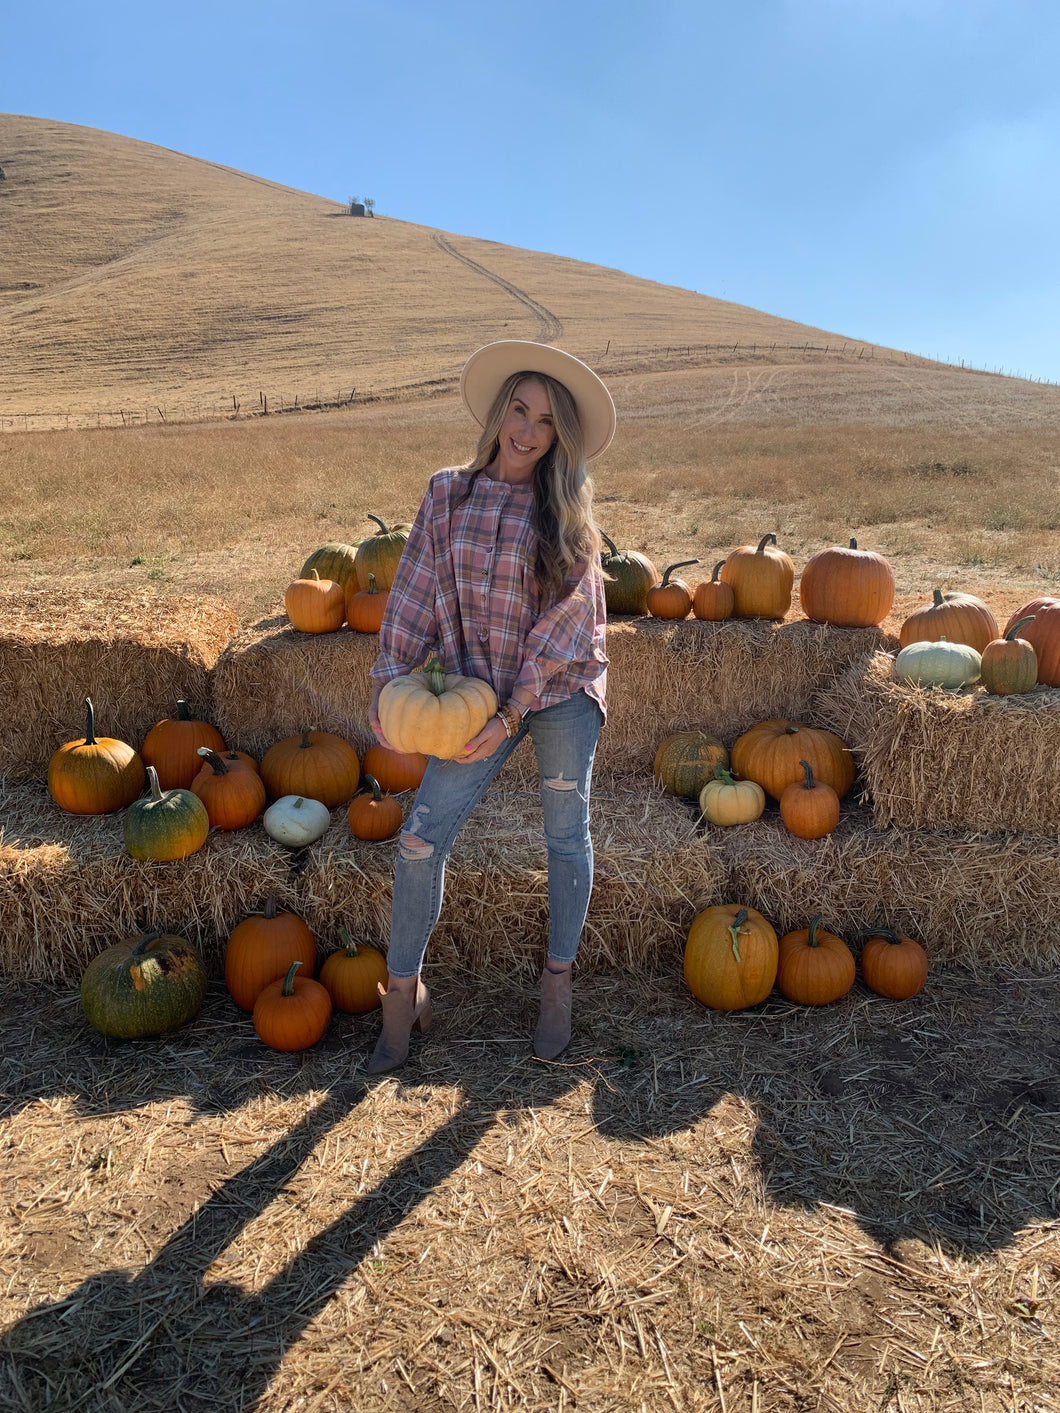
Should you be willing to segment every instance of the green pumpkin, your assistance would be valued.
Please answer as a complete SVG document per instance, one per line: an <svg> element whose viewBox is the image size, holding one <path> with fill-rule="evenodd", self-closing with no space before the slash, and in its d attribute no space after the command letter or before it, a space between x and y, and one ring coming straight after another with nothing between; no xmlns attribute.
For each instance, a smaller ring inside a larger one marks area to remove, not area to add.
<svg viewBox="0 0 1060 1413"><path fill-rule="evenodd" d="M168 861L185 858L203 846L209 831L209 818L203 802L189 790L177 788L161 792L155 767L147 767L149 794L126 809L123 823L125 847L134 858L155 861Z"/></svg>
<svg viewBox="0 0 1060 1413"><path fill-rule="evenodd" d="M302 567L297 578L312 578L314 569L321 579L329 579L342 585L344 590L352 579L356 578L355 565L356 552L361 540L349 544L334 542L328 543L312 553Z"/></svg>
<svg viewBox="0 0 1060 1413"><path fill-rule="evenodd" d="M601 566L605 576L605 601L607 614L632 614L643 615L647 613L647 593L658 582L659 576L655 567L647 557L635 551L619 551L615 543L605 534L600 532L608 551L601 554Z"/></svg>
<svg viewBox="0 0 1060 1413"><path fill-rule="evenodd" d="M893 672L896 680L927 687L960 688L977 680L981 670L981 656L977 650L965 644L949 642L943 637L936 641L922 641L911 644L900 651L895 660Z"/></svg>
<svg viewBox="0 0 1060 1413"><path fill-rule="evenodd" d="M357 549L355 565L355 573L359 589L366 592L369 588L369 575L374 575L377 589L386 592L392 587L399 562L409 535L409 529L404 525L387 526L383 520L371 513L367 518L375 522L380 528L360 543Z"/></svg>
<svg viewBox="0 0 1060 1413"><path fill-rule="evenodd" d="M675 733L665 738L658 747L654 762L654 775L656 780L667 792L680 797L698 799L703 787L713 778L717 767L727 768L729 764L729 752L716 737L695 731Z"/></svg>
<svg viewBox="0 0 1060 1413"><path fill-rule="evenodd" d="M110 947L91 962L83 975L81 990L82 1009L89 1022L104 1035L118 1039L130 1039L169 1032L199 1014L207 984L206 972L196 950L182 937L153 931Z"/></svg>

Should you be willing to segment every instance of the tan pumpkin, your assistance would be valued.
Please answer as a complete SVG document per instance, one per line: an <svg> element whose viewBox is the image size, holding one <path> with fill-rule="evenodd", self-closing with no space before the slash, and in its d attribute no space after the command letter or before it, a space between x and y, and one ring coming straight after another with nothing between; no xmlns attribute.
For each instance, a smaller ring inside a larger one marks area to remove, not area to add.
<svg viewBox="0 0 1060 1413"><path fill-rule="evenodd" d="M859 549L856 539L852 537L847 548L836 546L821 550L810 558L800 576L799 593L802 610L810 620L843 627L866 627L881 624L890 611L895 597L895 576L892 568L881 554Z"/></svg>
<svg viewBox="0 0 1060 1413"><path fill-rule="evenodd" d="M932 603L916 610L907 617L901 626L899 637L901 649L919 642L939 641L943 636L951 643L963 644L974 648L981 654L986 645L999 636L998 624L985 602L975 596L956 591L944 591L937 587L933 591Z"/></svg>
<svg viewBox="0 0 1060 1413"><path fill-rule="evenodd" d="M468 741L478 734L497 710L497 698L491 686L482 680L445 673L437 657L432 657L424 669L388 682L381 691L378 704L379 719L383 735L393 748L402 752L420 752L443 759L452 759L462 753Z"/></svg>
<svg viewBox="0 0 1060 1413"><path fill-rule="evenodd" d="M356 789L361 775L357 753L343 738L333 733L306 730L288 737L270 747L261 761L260 772L269 795L274 800L291 795L319 801L329 809L349 801Z"/></svg>
<svg viewBox="0 0 1060 1413"><path fill-rule="evenodd" d="M698 731L672 733L662 741L656 751L653 768L654 778L667 792L683 798L695 799L708 781L712 779L717 766L728 767L730 753L718 738Z"/></svg>
<svg viewBox="0 0 1060 1413"><path fill-rule="evenodd" d="M790 608L794 577L794 564L790 557L777 547L777 537L774 532L764 535L757 546L741 546L728 555L720 572L720 578L732 587L734 596L734 617L746 618L782 619Z"/></svg>
<svg viewBox="0 0 1060 1413"><path fill-rule="evenodd" d="M696 619L704 621L722 621L734 615L735 598L732 586L719 577L725 563L724 559L716 562L710 580L702 581L697 585L693 594L692 612Z"/></svg>
<svg viewBox="0 0 1060 1413"><path fill-rule="evenodd" d="M370 576L374 576L379 591L389 591L393 584L401 557L408 539L409 527L402 525L389 526L379 517L370 513L367 518L373 521L380 528L358 545L355 561L355 573L358 589L365 591L369 589Z"/></svg>
<svg viewBox="0 0 1060 1413"><path fill-rule="evenodd" d="M675 570L700 563L697 558L673 564L667 567L660 582L648 591L646 598L646 605L649 614L657 618L677 620L686 618L692 609L692 592L685 580L670 578Z"/></svg>
<svg viewBox="0 0 1060 1413"><path fill-rule="evenodd" d="M310 577L293 581L285 592L285 609L292 626L297 630L313 634L334 632L343 626L346 611L344 591L339 582L320 578L317 569L312 569Z"/></svg>
<svg viewBox="0 0 1060 1413"><path fill-rule="evenodd" d="M691 992L701 1002L717 1010L730 1011L755 1006L767 997L776 979L778 960L778 939L770 923L754 909L733 903L708 908L697 915L689 932L684 954L684 978Z"/></svg>
<svg viewBox="0 0 1060 1413"><path fill-rule="evenodd" d="M727 827L752 822L760 817L764 810L766 801L765 792L758 783L748 780L736 780L727 769L720 767L715 771L715 777L704 785L699 796L700 809L707 821L717 826Z"/></svg>
<svg viewBox="0 0 1060 1413"><path fill-rule="evenodd" d="M834 732L781 719L769 719L751 728L737 739L731 751L732 770L738 775L758 782L777 801L789 785L805 781L802 760L809 761L815 780L831 786L840 798L852 787L855 777L855 764L850 750Z"/></svg>

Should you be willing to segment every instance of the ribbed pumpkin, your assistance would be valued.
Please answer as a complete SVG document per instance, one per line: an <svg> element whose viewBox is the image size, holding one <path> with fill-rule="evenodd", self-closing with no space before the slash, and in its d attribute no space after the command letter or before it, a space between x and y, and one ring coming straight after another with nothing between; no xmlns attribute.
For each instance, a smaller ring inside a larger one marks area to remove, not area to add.
<svg viewBox="0 0 1060 1413"><path fill-rule="evenodd" d="M327 957L320 970L319 979L329 992L335 1008L351 1014L365 1014L380 1005L378 986L382 985L385 991L388 981L388 970L385 958L376 948L365 944L358 945L345 928L340 928L339 933L343 946Z"/></svg>
<svg viewBox="0 0 1060 1413"><path fill-rule="evenodd" d="M345 618L345 595L342 585L336 581L320 577L317 570L313 569L308 577L298 579L292 582L285 591L285 609L292 626L299 631L315 634L334 632L341 628Z"/></svg>
<svg viewBox="0 0 1060 1413"><path fill-rule="evenodd" d="M209 833L209 818L203 802L188 789L175 788L162 792L154 766L148 766L147 771L148 795L128 806L123 819L124 847L136 859L163 862L186 858L202 847Z"/></svg>
<svg viewBox="0 0 1060 1413"><path fill-rule="evenodd" d="M384 796L377 781L373 776L366 774L362 776L363 787L367 787L365 792L356 794L351 801L348 810L348 822L352 833L356 838L366 841L377 842L391 838L400 830L403 820L401 803L389 795Z"/></svg>
<svg viewBox="0 0 1060 1413"><path fill-rule="evenodd" d="M779 807L782 820L791 833L806 840L818 839L834 831L839 821L840 813L839 799L835 790L825 782L815 780L809 761L799 760L804 772L804 781L789 784L780 795Z"/></svg>
<svg viewBox="0 0 1060 1413"><path fill-rule="evenodd" d="M727 903L706 909L695 918L689 933L684 954L684 978L691 992L698 1000L715 1009L730 1011L757 1005L768 995L775 981L778 961L778 943L775 931L766 919L752 908Z"/></svg>
<svg viewBox="0 0 1060 1413"><path fill-rule="evenodd" d="M919 686L958 689L978 680L981 670L981 659L978 651L964 643L950 643L945 636L935 641L914 642L901 649L895 658L893 673L896 680Z"/></svg>
<svg viewBox="0 0 1060 1413"><path fill-rule="evenodd" d="M1031 601L1013 615L1006 626L1006 634L1019 619L1034 615L1034 623L1028 627L1024 637L1036 651L1038 682L1048 686L1060 687L1060 597L1042 596Z"/></svg>
<svg viewBox="0 0 1060 1413"><path fill-rule="evenodd" d="M300 960L307 976L311 976L315 967L316 941L313 933L301 918L290 912L278 910L276 897L274 893L268 898L263 912L244 919L232 931L225 950L225 979L227 987L237 1005L249 1011L265 985L284 976L292 961Z"/></svg>
<svg viewBox="0 0 1060 1413"><path fill-rule="evenodd" d="M921 944L886 927L876 926L862 930L863 941L860 958L862 975L866 985L875 992L890 999L905 1000L919 993L925 985L928 973L928 956Z"/></svg>
<svg viewBox="0 0 1060 1413"><path fill-rule="evenodd" d="M692 612L696 619L704 621L722 621L734 615L735 598L732 586L719 577L725 563L724 558L715 564L710 580L702 581L697 585L693 594Z"/></svg>
<svg viewBox="0 0 1060 1413"><path fill-rule="evenodd" d="M378 743L367 749L362 762L363 773L375 776L382 789L391 794L398 794L410 789L416 789L422 781L427 767L428 757L421 752L403 753Z"/></svg>
<svg viewBox="0 0 1060 1413"><path fill-rule="evenodd" d="M276 799L288 795L302 796L319 801L330 809L349 800L356 789L360 778L360 767L356 752L343 738L335 734L306 729L271 746L261 761L260 771L270 798Z"/></svg>
<svg viewBox="0 0 1060 1413"><path fill-rule="evenodd" d="M181 936L151 931L108 948L89 963L81 982L81 1002L85 1016L100 1033L120 1040L167 1033L198 1015L208 983L204 966L196 950Z"/></svg>
<svg viewBox="0 0 1060 1413"><path fill-rule="evenodd" d="M929 641L938 641L944 637L951 643L961 643L976 649L980 654L988 643L999 636L998 624L991 611L983 601L975 596L956 591L944 591L937 587L933 591L932 603L916 610L905 619L899 633L900 646L904 648L914 643Z"/></svg>
<svg viewBox="0 0 1060 1413"><path fill-rule="evenodd" d="M685 798L696 799L707 782L712 779L718 766L727 767L729 763L729 752L719 738L697 731L676 732L666 737L657 748L654 760L654 778L667 792Z"/></svg>
<svg viewBox="0 0 1060 1413"><path fill-rule="evenodd" d="M203 801L211 827L226 830L240 829L255 821L265 808L266 802L265 786L256 768L235 759L225 758L207 747L199 747L199 754L203 761L202 768L193 781L190 789Z"/></svg>
<svg viewBox="0 0 1060 1413"><path fill-rule="evenodd" d="M844 627L866 627L881 624L891 610L895 595L895 579L893 569L881 554L859 549L855 538L851 537L848 547L831 547L815 553L806 564L800 577L799 593L802 610L810 620Z"/></svg>
<svg viewBox="0 0 1060 1413"><path fill-rule="evenodd" d="M647 612L647 594L659 577L653 563L646 555L633 551L619 551L614 541L601 531L606 550L601 556L601 565L605 578L605 605L608 614L631 614L642 615Z"/></svg>
<svg viewBox="0 0 1060 1413"><path fill-rule="evenodd" d="M380 528L358 545L355 561L355 572L358 588L363 591L369 589L369 575L374 575L379 590L387 591L392 587L396 573L409 533L407 527L397 525L390 527L376 515L370 513L367 518L373 521Z"/></svg>
<svg viewBox="0 0 1060 1413"><path fill-rule="evenodd" d="M378 588L374 574L370 572L368 587L364 590L359 590L353 584L348 588L346 594L345 612L346 620L352 630L365 633L378 633L381 627L389 595L389 591L382 591Z"/></svg>
<svg viewBox="0 0 1060 1413"><path fill-rule="evenodd" d="M766 801L764 789L752 780L736 780L727 769L720 767L716 770L714 778L704 785L699 795L699 805L705 819L716 826L728 827L751 822L759 818L764 810Z"/></svg>
<svg viewBox="0 0 1060 1413"><path fill-rule="evenodd" d="M187 703L180 699L177 703L177 716L160 722L151 728L144 742L141 753L145 765L156 769L162 790L175 788L188 789L201 768L202 763L197 753L200 746L206 746L221 754L226 750L220 731L205 721L191 717Z"/></svg>
<svg viewBox="0 0 1060 1413"><path fill-rule="evenodd" d="M252 1014L253 1024L260 1039L270 1048L284 1052L301 1051L318 1042L324 1034L332 1013L332 1002L326 988L310 977L296 975L302 963L293 961L282 980L275 980L265 986L255 1001Z"/></svg>
<svg viewBox="0 0 1060 1413"><path fill-rule="evenodd" d="M800 1005L821 1005L830 1004L848 993L855 981L856 967L853 955L843 939L818 927L823 915L819 914L812 919L808 928L798 929L783 935L779 942L777 987L786 998Z"/></svg>
<svg viewBox="0 0 1060 1413"><path fill-rule="evenodd" d="M700 563L697 558L670 565L665 569L661 581L648 591L646 598L646 606L650 615L663 619L677 620L686 618L692 609L692 591L684 580L670 578L675 570Z"/></svg>
<svg viewBox="0 0 1060 1413"><path fill-rule="evenodd" d="M769 719L751 728L737 739L731 751L732 770L738 775L758 782L770 796L778 800L788 785L804 781L803 760L807 760L817 781L829 784L840 798L851 788L855 778L855 765L849 749L834 732L781 719Z"/></svg>
<svg viewBox="0 0 1060 1413"><path fill-rule="evenodd" d="M443 759L452 759L461 753L469 740L478 734L497 710L497 698L491 686L482 680L444 673L437 657L432 657L423 670L389 681L381 691L378 705L379 719L383 735L393 748L403 752L420 752Z"/></svg>
<svg viewBox="0 0 1060 1413"><path fill-rule="evenodd" d="M355 579L355 561L357 548L361 542L356 541L349 544L334 542L328 543L312 553L304 563L298 577L302 579L311 578L315 569L321 579L330 579L340 584L345 592L350 581Z"/></svg>
<svg viewBox="0 0 1060 1413"><path fill-rule="evenodd" d="M86 734L84 738L63 744L52 756L47 770L47 783L50 794L58 806L69 813L85 815L112 813L130 804L142 791L145 779L145 768L141 757L132 746L115 738L96 737L92 699L86 699Z"/></svg>
<svg viewBox="0 0 1060 1413"><path fill-rule="evenodd" d="M782 619L790 608L794 576L794 563L788 555L777 547L777 535L770 533L762 537L757 546L741 546L728 555L720 572L721 579L732 587L734 596L734 616L741 618Z"/></svg>

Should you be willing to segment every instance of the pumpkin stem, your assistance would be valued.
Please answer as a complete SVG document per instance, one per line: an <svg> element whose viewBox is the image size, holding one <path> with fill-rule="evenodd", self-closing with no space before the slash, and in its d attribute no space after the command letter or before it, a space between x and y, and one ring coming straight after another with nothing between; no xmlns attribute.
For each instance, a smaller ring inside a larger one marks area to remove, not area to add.
<svg viewBox="0 0 1060 1413"><path fill-rule="evenodd" d="M736 781L731 771L719 763L715 768L713 776L714 779L722 780L728 785L734 785Z"/></svg>
<svg viewBox="0 0 1060 1413"><path fill-rule="evenodd" d="M219 754L209 747L204 746L197 748L197 754L210 764L217 775L223 775L228 773L229 769Z"/></svg>
<svg viewBox="0 0 1060 1413"><path fill-rule="evenodd" d="M313 744L310 739L311 732L316 728L303 728L302 738L299 749L309 749Z"/></svg>
<svg viewBox="0 0 1060 1413"><path fill-rule="evenodd" d="M180 699L177 703L177 719L181 721L186 721L191 719L186 700Z"/></svg>
<svg viewBox="0 0 1060 1413"><path fill-rule="evenodd" d="M320 576L318 570L314 567L311 572L312 580L319 582L320 580Z"/></svg>
<svg viewBox="0 0 1060 1413"><path fill-rule="evenodd" d="M771 532L763 536L757 547L756 553L763 553L767 544L772 543L773 547L777 545L777 535Z"/></svg>
<svg viewBox="0 0 1060 1413"><path fill-rule="evenodd" d="M381 788L378 782L371 774L365 773L362 777L362 790L367 787L371 789L374 803L382 803L382 795Z"/></svg>
<svg viewBox="0 0 1060 1413"><path fill-rule="evenodd" d="M147 768L147 778L148 786L150 791L151 801L156 803L163 801L163 794L161 790L156 769L150 765Z"/></svg>
<svg viewBox="0 0 1060 1413"><path fill-rule="evenodd" d="M371 513L367 513L367 518L373 521L379 526L379 530L374 534L389 534L389 528L381 518Z"/></svg>
<svg viewBox="0 0 1060 1413"><path fill-rule="evenodd" d="M785 726L785 734L789 735L798 733L799 727L790 723Z"/></svg>
<svg viewBox="0 0 1060 1413"><path fill-rule="evenodd" d="M356 957L359 953L359 949L357 944L352 938L347 928L339 927L339 936L344 948L346 955L350 957Z"/></svg>
<svg viewBox="0 0 1060 1413"><path fill-rule="evenodd" d="M607 547L610 557L619 557L619 552L615 542L601 529L600 534Z"/></svg>
<svg viewBox="0 0 1060 1413"><path fill-rule="evenodd" d="M296 971L302 964L301 960L295 959L291 964L285 976L281 992L284 997L291 997L294 995L293 984Z"/></svg>
<svg viewBox="0 0 1060 1413"><path fill-rule="evenodd" d="M800 764L803 768L804 772L804 788L808 790L812 790L816 788L816 784L811 767L808 761L804 760L800 760Z"/></svg>
<svg viewBox="0 0 1060 1413"><path fill-rule="evenodd" d="M720 571L724 566L727 560L723 559L717 562L714 567L711 578L711 583L718 583Z"/></svg>
<svg viewBox="0 0 1060 1413"><path fill-rule="evenodd" d="M374 595L379 592L374 573L369 573L368 578L369 583L366 592L370 595Z"/></svg>
<svg viewBox="0 0 1060 1413"><path fill-rule="evenodd" d="M441 696L445 690L445 673L440 658L435 654L430 657L423 670L428 680L429 690L436 696Z"/></svg>
<svg viewBox="0 0 1060 1413"><path fill-rule="evenodd" d="M815 948L820 945L817 939L817 930L818 926L822 920L824 914L818 914L810 921L809 928L808 945Z"/></svg>
<svg viewBox="0 0 1060 1413"><path fill-rule="evenodd" d="M129 960L139 960L150 945L150 944L163 934L158 929L147 932L140 937L129 956Z"/></svg>
<svg viewBox="0 0 1060 1413"><path fill-rule="evenodd" d="M733 954L737 963L742 963L738 943L738 937L743 925L749 917L747 909L739 909L733 922L729 929Z"/></svg>
<svg viewBox="0 0 1060 1413"><path fill-rule="evenodd" d="M1005 641L1013 642L1021 627L1035 620L1036 615L1032 614L1022 618L1017 622L1013 626L1005 635Z"/></svg>
<svg viewBox="0 0 1060 1413"><path fill-rule="evenodd" d="M661 583L659 586L664 588L668 586L670 580L670 576L675 570L697 564L701 561L697 559L692 559L676 563L669 566L665 569Z"/></svg>
<svg viewBox="0 0 1060 1413"><path fill-rule="evenodd" d="M881 936L891 945L902 945L902 939L896 931L883 925L875 925L859 929L858 935L862 938Z"/></svg>
<svg viewBox="0 0 1060 1413"><path fill-rule="evenodd" d="M87 722L86 720L86 735L84 744L91 746L97 744L94 728L94 709L93 704L90 698L86 698L85 701Z"/></svg>
<svg viewBox="0 0 1060 1413"><path fill-rule="evenodd" d="M263 912L263 917L267 920L271 921L275 919L277 915L277 895L273 892L268 897Z"/></svg>
<svg viewBox="0 0 1060 1413"><path fill-rule="evenodd" d="M935 587L933 591L933 606L937 608L943 606L943 592L940 587Z"/></svg>

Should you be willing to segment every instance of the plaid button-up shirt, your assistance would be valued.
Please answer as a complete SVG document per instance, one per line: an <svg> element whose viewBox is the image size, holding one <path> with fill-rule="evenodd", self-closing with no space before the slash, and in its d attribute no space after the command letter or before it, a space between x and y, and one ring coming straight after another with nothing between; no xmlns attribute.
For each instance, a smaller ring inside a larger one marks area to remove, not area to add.
<svg viewBox="0 0 1060 1413"><path fill-rule="evenodd" d="M435 473L418 512L391 589L380 633L380 652L371 674L380 684L411 672L435 651L445 670L489 681L503 704L518 686L521 699L532 695L531 711L558 704L582 688L605 710L606 665L604 584L598 561L576 567L563 598L543 605L535 573L537 541L532 525L533 485L509 485L479 474L468 497L466 475L453 468Z"/></svg>

